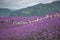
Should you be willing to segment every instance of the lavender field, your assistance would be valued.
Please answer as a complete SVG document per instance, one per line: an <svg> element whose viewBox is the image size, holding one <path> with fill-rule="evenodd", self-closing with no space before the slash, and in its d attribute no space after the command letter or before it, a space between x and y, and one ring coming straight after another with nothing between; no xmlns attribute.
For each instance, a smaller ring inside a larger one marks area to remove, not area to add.
<svg viewBox="0 0 60 40"><path fill-rule="evenodd" d="M57 16L53 17L55 16L51 17L47 18L48 19L40 20L36 22L25 24L12 24L11 20L13 20L17 22L20 21L33 20L37 19L36 18L42 18L47 15L53 15L57 13L51 13L49 14L47 14L43 16L39 16L39 17L38 16L34 17L0 17L0 33L0 40L60 40L60 15L58 18ZM6 20L9 20L9 23L5 23ZM60 12L58 12L59 15L60 13ZM5 21L3 22L1 22L1 21Z"/></svg>

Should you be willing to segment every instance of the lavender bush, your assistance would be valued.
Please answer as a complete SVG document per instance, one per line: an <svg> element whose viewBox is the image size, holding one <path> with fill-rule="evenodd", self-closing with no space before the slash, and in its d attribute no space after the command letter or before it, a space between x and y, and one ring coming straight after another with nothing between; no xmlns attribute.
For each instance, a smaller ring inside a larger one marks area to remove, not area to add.
<svg viewBox="0 0 60 40"><path fill-rule="evenodd" d="M60 40L60 17L56 17L54 18L50 18L40 21L29 24L18 25L12 24L8 24L6 23L7 24L2 23L4 24L0 23L0 40ZM25 18L21 18L17 17L17 20L16 17L11 17L13 18L9 17L3 18L5 17L1 18L0 17L1 20L0 21L4 19L5 21L7 19L10 20L14 18L14 20L18 21L16 20L20 21L22 20L25 21L29 19L32 19L33 20L37 18L38 17L34 17L28 18L29 17ZM39 18L40 18L40 17L39 16ZM9 19L9 18L10 18L11 19ZM25 20L23 20L23 19L24 19Z"/></svg>

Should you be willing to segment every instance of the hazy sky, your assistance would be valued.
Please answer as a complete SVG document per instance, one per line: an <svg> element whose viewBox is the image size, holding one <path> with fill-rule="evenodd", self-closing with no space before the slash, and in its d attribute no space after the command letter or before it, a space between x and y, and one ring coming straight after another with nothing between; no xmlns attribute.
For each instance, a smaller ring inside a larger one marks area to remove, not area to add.
<svg viewBox="0 0 60 40"><path fill-rule="evenodd" d="M56 0L0 0L0 8L8 8L14 10L24 8L35 5L39 3L44 3L42 4L50 3L54 1L58 1Z"/></svg>

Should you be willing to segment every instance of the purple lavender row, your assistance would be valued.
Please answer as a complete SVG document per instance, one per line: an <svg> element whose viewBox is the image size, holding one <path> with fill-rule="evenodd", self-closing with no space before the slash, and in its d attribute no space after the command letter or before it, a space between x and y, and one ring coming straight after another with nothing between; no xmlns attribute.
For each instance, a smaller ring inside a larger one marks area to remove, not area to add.
<svg viewBox="0 0 60 40"><path fill-rule="evenodd" d="M27 17L0 17L1 21L0 19L0 23L1 25L6 24L4 25L8 24L10 25L10 24L14 25L12 24L16 25L20 24L18 25L27 24L28 24L39 21L43 20L54 17L55 19L55 17L59 17L60 15L58 12L52 15L52 12L51 14L40 17L35 16L37 17L29 17L31 18ZM18 20L17 21L17 19L18 19ZM2 28L2 27L1 26L1 28Z"/></svg>
<svg viewBox="0 0 60 40"><path fill-rule="evenodd" d="M8 24L8 26L6 23L6 27L7 26L12 28L6 28L8 29L5 28L0 29L0 40L60 40L60 15L59 17L55 17L54 19L54 17L43 20L29 24L24 25L20 26L20 25L13 28L13 26L11 27L12 26ZM4 27L5 27L5 25L3 26ZM60 13L59 12L59 14L60 14ZM53 14L52 13L52 15L53 15ZM40 17L39 16L39 18L40 18ZM31 19L32 19L32 18L31 17ZM17 19L16 18L16 20L17 20ZM23 19L22 18L22 20L23 20Z"/></svg>

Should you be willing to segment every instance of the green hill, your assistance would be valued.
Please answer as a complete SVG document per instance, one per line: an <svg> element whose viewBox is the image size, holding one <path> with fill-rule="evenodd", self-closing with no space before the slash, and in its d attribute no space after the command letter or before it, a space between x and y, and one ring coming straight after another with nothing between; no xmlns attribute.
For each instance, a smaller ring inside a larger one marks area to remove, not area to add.
<svg viewBox="0 0 60 40"><path fill-rule="evenodd" d="M60 1L58 1L48 4L39 4L26 8L19 10L14 11L14 13L10 15L16 14L14 15L23 16L40 16L45 14L46 13L53 12L60 11Z"/></svg>
<svg viewBox="0 0 60 40"><path fill-rule="evenodd" d="M0 16L9 16L10 15L12 11L6 8L0 8Z"/></svg>
<svg viewBox="0 0 60 40"><path fill-rule="evenodd" d="M0 8L0 16L40 16L50 12L55 12L60 11L60 1L56 1L48 4L38 4L30 7L17 10L13 11L9 10L10 9L6 9L2 8L4 9Z"/></svg>

